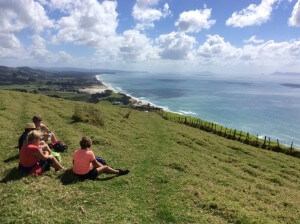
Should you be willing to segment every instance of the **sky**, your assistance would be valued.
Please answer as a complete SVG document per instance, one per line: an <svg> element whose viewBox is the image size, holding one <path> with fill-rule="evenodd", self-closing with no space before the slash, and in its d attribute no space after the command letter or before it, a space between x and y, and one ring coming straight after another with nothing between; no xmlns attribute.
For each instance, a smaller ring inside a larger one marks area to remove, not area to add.
<svg viewBox="0 0 300 224"><path fill-rule="evenodd" d="M9 66L97 68L157 72L199 72L208 71L216 73L237 74L254 74L271 73L276 71L287 72L300 72L300 0L115 0L0 0L0 65Z"/></svg>

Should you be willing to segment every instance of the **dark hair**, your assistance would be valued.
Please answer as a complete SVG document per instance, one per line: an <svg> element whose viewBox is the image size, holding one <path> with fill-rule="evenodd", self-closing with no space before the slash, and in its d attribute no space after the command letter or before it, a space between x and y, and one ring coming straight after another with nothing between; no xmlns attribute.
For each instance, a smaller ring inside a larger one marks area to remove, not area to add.
<svg viewBox="0 0 300 224"><path fill-rule="evenodd" d="M80 142L81 149L83 149L88 148L92 146L92 140L86 136L84 136Z"/></svg>
<svg viewBox="0 0 300 224"><path fill-rule="evenodd" d="M36 122L42 121L42 117L39 115L35 115L32 120L33 120L34 124Z"/></svg>

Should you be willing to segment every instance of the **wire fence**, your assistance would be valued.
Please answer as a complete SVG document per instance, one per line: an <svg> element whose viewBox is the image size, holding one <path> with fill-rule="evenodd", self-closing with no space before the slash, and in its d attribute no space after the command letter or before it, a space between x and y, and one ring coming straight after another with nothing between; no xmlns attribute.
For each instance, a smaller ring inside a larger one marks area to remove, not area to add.
<svg viewBox="0 0 300 224"><path fill-rule="evenodd" d="M193 117L189 117L161 110L155 111L165 119L192 127L212 133L228 139L236 140L245 144L264 149L282 153L296 157L300 158L300 150L295 148L292 141L290 147L286 146L287 145L280 144L279 139L274 140L266 136L262 139L257 135L252 135L248 132L239 131L235 129L228 128L214 123Z"/></svg>

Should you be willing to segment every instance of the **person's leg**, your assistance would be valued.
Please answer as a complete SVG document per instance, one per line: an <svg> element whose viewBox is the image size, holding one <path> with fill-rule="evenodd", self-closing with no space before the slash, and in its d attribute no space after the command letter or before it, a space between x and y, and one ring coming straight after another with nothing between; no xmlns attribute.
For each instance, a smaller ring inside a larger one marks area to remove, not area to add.
<svg viewBox="0 0 300 224"><path fill-rule="evenodd" d="M54 171L58 171L65 168L57 161L57 160L54 156L50 155L49 157L51 160L51 166L56 170Z"/></svg>
<svg viewBox="0 0 300 224"><path fill-rule="evenodd" d="M57 140L57 139L54 133L52 131L51 134L51 142L56 142Z"/></svg>
<svg viewBox="0 0 300 224"><path fill-rule="evenodd" d="M96 168L98 172L98 174L104 173L111 174L119 174L119 171L112 168L108 166L104 165Z"/></svg>

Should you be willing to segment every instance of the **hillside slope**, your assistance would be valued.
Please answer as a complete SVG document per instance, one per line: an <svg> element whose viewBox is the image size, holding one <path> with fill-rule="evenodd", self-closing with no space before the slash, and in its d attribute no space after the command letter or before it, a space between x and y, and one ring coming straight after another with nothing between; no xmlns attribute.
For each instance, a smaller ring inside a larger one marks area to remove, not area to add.
<svg viewBox="0 0 300 224"><path fill-rule="evenodd" d="M186 126L165 120L155 113L132 111L128 119L123 117L130 109L104 104L93 104L56 99L37 94L31 94L0 90L0 196L0 223L149 223L300 223L300 159L252 147ZM69 169L59 174L51 171L40 177L29 176L25 177L19 176L16 169L18 162L17 140L25 125L36 114L42 115L44 121L69 147L69 152L62 154L63 165ZM77 182L70 172L73 151L79 147L78 143L83 135L90 136L94 142L92 148L96 155L100 155L106 159L108 164L116 168L130 168L130 174L122 177L100 176L98 181ZM93 122L73 122L72 117L75 111L86 113L97 111L97 119L104 120L104 126L100 126Z"/></svg>

